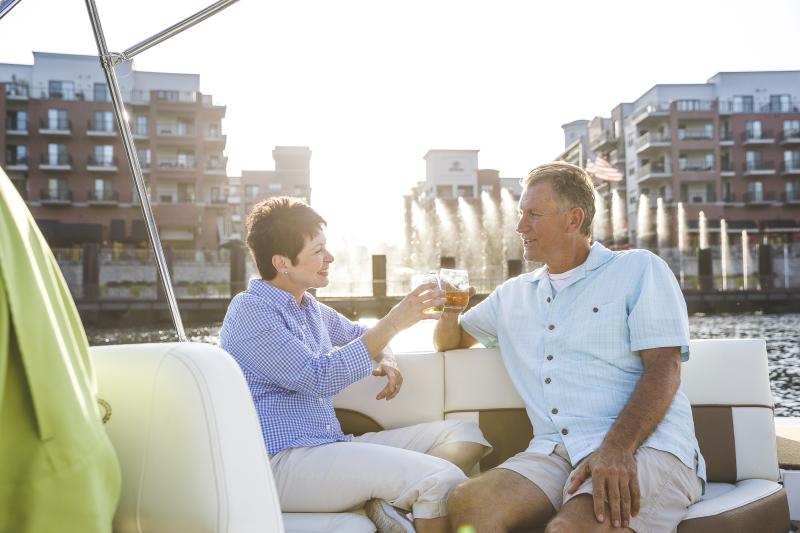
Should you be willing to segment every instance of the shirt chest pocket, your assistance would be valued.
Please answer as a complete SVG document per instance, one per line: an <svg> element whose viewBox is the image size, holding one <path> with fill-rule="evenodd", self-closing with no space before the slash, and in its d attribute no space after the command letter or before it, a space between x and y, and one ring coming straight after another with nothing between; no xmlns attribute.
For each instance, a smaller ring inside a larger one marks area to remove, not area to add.
<svg viewBox="0 0 800 533"><path fill-rule="evenodd" d="M579 303L574 315L576 330L576 339L582 344L582 348L601 353L608 351L610 355L629 352L629 333L628 329L626 304L624 298L608 302L598 303L587 301Z"/></svg>

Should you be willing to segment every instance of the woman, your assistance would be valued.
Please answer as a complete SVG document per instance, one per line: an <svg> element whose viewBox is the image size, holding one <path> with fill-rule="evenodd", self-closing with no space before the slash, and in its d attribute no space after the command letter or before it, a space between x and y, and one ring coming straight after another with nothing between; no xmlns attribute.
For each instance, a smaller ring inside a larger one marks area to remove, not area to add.
<svg viewBox="0 0 800 533"><path fill-rule="evenodd" d="M252 280L246 290L232 299L220 334L222 347L236 359L245 374L258 414L284 512L339 512L364 506L380 532L408 531L441 532L450 530L446 514L446 496L491 447L474 423L450 420L366 434L358 437L343 434L334 411L332 397L349 385L372 374L387 377L387 385L375 399L390 399L398 393L403 379L392 358L382 352L394 335L423 319L438 317L424 310L444 303L443 292L431 284L416 288L370 329L357 325L306 293L307 289L327 287L332 256L326 248L324 219L305 203L287 198L272 198L257 204L247 218L247 243L262 278ZM411 524L399 510L412 511L414 528Z"/></svg>

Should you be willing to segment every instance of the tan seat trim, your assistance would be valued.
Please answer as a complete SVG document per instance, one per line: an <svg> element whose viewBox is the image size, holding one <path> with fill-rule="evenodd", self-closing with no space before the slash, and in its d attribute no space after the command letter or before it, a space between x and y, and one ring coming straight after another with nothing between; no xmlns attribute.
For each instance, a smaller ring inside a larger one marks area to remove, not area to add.
<svg viewBox="0 0 800 533"><path fill-rule="evenodd" d="M355 410L342 408L336 408L335 412L340 424L342 431L346 434L352 434L356 436L362 435L366 433L381 431L385 429L384 427L371 417Z"/></svg>
<svg viewBox="0 0 800 533"><path fill-rule="evenodd" d="M692 411L695 428L695 432L701 451L706 461L707 473L707 478L709 482L737 483L737 470L734 429L732 411L730 406L692 406Z"/></svg>
<svg viewBox="0 0 800 533"><path fill-rule="evenodd" d="M527 448L533 436L533 429L529 418L525 409L503 409L478 410L479 426L487 440L494 446L492 452L482 459L480 463L481 471L487 471Z"/></svg>
<svg viewBox="0 0 800 533"><path fill-rule="evenodd" d="M788 500L785 490L781 489L773 494L747 505L713 516L691 519L681 522L678 528L678 533L727 533L733 531L768 533L786 533L790 528Z"/></svg>

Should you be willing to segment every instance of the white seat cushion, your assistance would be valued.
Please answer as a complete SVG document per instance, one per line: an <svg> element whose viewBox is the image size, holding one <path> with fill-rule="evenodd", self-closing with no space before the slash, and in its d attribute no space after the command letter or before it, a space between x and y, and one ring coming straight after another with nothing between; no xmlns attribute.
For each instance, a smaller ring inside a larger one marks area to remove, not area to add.
<svg viewBox="0 0 800 533"><path fill-rule="evenodd" d="M285 533L374 533L376 529L373 522L363 515L354 513L283 513Z"/></svg>
<svg viewBox="0 0 800 533"><path fill-rule="evenodd" d="M741 480L735 484L723 483L708 483L706 487L706 493L700 501L690 507L684 520L714 516L741 507L759 500L777 492L781 489L781 485L774 481L759 479Z"/></svg>

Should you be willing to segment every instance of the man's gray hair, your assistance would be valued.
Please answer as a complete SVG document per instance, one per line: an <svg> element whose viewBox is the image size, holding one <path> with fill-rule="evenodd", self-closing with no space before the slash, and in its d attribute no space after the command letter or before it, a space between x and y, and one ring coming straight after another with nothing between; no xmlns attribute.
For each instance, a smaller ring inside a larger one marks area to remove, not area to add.
<svg viewBox="0 0 800 533"><path fill-rule="evenodd" d="M537 166L521 181L524 189L537 183L546 182L550 184L558 202L563 210L568 210L575 207L582 209L584 213L584 220L580 229L581 233L587 236L591 236L592 223L595 213L595 191L588 175L582 168L562 161L558 161Z"/></svg>

